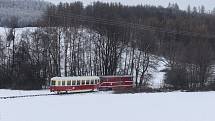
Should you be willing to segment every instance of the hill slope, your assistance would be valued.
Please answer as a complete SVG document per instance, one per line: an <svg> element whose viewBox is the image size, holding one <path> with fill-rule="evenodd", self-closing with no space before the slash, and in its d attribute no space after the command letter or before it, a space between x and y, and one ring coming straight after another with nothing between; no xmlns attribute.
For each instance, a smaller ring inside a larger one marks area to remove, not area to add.
<svg viewBox="0 0 215 121"><path fill-rule="evenodd" d="M214 7L215 1L213 0L44 0L46 1L53 2L51 3L58 4L60 2L69 2L82 1L85 5L92 4L92 3L97 1L106 2L115 2L119 3L119 2L124 5L140 5L140 4L144 5L148 4L146 5L151 5L167 7L169 3L177 3L180 7L182 10L186 10L189 4L191 7L195 6L199 6L204 5L207 11L208 10L212 10Z"/></svg>
<svg viewBox="0 0 215 121"><path fill-rule="evenodd" d="M50 3L42 1L34 0L0 0L0 26L10 26L12 20L10 19L15 19L16 23L17 21L18 26L26 26L34 22L41 17L41 13L44 12L44 11Z"/></svg>

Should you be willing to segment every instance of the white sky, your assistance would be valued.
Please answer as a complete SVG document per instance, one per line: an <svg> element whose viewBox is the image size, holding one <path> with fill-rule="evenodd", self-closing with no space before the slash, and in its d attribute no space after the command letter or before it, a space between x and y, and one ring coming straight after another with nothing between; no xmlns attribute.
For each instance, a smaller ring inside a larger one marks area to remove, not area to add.
<svg viewBox="0 0 215 121"><path fill-rule="evenodd" d="M207 11L208 10L213 10L211 9L215 8L215 0L78 0L81 1L85 4L83 5L85 5L93 3L95 1L112 2L119 2L125 5L136 5L140 4L145 5L145 4L154 5L158 6L159 5L166 7L168 6L168 3L178 3L178 4L180 8L181 9L186 10L188 5L192 6L191 7L195 6L199 6L204 5ZM77 0L46 0L44 1L48 1L56 4L60 2L60 1L65 2L70 2L79 1Z"/></svg>

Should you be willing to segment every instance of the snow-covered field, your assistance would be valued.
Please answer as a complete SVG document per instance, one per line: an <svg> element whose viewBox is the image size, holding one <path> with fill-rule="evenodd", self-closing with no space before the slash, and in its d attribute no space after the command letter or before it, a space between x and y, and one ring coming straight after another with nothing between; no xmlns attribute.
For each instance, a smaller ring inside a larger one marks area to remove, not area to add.
<svg viewBox="0 0 215 121"><path fill-rule="evenodd" d="M199 6L204 5L207 11L208 10L213 10L215 3L215 1L213 0L46 0L44 1L48 1L52 3L57 4L61 2L71 2L80 1L84 3L84 5L88 5L93 3L94 2L98 1L105 2L115 2L120 3L124 5L141 5L139 4L145 5L149 5L160 6L167 7L169 3L177 3L179 5L180 9L185 10L187 10L188 5L192 6L191 7L195 6Z"/></svg>
<svg viewBox="0 0 215 121"><path fill-rule="evenodd" d="M4 89L0 89L0 97L11 96L16 96L29 95L44 94L46 94L50 92L49 90L38 90L40 91L36 90L27 91L19 90L12 90Z"/></svg>
<svg viewBox="0 0 215 121"><path fill-rule="evenodd" d="M108 92L100 92L96 93L89 93L59 96L38 97L24 98L12 99L0 100L0 121L214 121L215 119L214 113L215 107L214 103L215 101L215 92L180 92L158 93L125 94L111 94ZM0 95L9 95L15 92L8 90L6 93L5 90L0 90Z"/></svg>

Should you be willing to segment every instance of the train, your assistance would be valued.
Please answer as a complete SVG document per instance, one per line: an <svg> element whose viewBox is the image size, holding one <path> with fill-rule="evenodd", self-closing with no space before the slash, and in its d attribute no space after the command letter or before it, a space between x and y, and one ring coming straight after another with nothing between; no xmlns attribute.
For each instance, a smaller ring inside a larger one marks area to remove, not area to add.
<svg viewBox="0 0 215 121"><path fill-rule="evenodd" d="M51 78L50 85L49 89L50 89L51 92L59 93L78 92L99 91L101 90L103 91L108 90L112 90L115 88L122 87L127 89L132 88L133 88L133 77L129 75L125 75L123 76L82 76L64 77L55 77Z"/></svg>

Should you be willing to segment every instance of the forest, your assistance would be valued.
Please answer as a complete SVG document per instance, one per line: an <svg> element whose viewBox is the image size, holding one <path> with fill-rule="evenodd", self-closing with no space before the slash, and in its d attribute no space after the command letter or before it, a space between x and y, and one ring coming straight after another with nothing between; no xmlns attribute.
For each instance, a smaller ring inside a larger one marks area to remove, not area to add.
<svg viewBox="0 0 215 121"><path fill-rule="evenodd" d="M180 10L178 4L170 4L167 8L151 6L125 6L118 3L106 3L96 2L91 5L85 6L80 2L73 3L61 3L57 5L49 5L45 12L43 12L42 18L37 21L35 25L34 31L28 31L23 32L21 38L17 39L15 35L17 23L17 19L12 19L9 24L10 28L8 29L6 38L0 37L0 88L23 89L40 89L47 85L51 77L58 76L113 75L133 75L136 87L148 87L151 77L150 70L157 68L158 61L165 61L167 67L164 81L163 87L170 89L181 90L215 90L214 66L215 38L214 34L215 28L215 14L206 12L204 6L196 7L192 8L188 7L186 11Z"/></svg>
<svg viewBox="0 0 215 121"><path fill-rule="evenodd" d="M9 27L10 27L10 23L18 22L14 24L18 25L16 26L19 27L34 26L34 22L35 22L39 19L40 19L43 12L44 11L46 10L49 5L51 5L51 3L43 1L37 0L0 0L0 26ZM15 20L17 21L14 21Z"/></svg>

